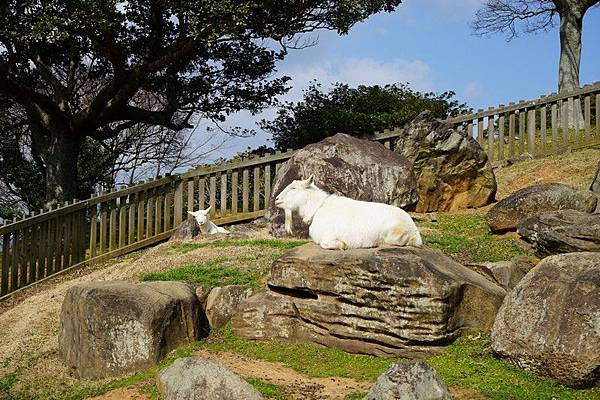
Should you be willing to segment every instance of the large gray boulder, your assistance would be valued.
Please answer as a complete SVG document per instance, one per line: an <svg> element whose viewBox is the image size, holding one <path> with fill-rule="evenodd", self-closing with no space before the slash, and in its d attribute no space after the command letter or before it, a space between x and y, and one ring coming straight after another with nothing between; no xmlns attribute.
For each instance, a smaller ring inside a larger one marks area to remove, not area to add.
<svg viewBox="0 0 600 400"><path fill-rule="evenodd" d="M191 240L198 236L201 233L199 225L193 217L189 217L182 222L174 231L170 236L169 241L186 241Z"/></svg>
<svg viewBox="0 0 600 400"><path fill-rule="evenodd" d="M205 308L207 318L212 329L218 329L226 324L236 312L240 304L252 295L252 289L246 286L240 285L228 285L230 286L216 287L212 289L206 299Z"/></svg>
<svg viewBox="0 0 600 400"><path fill-rule="evenodd" d="M192 288L181 282L152 282L136 284L119 281L105 281L80 284L69 288L63 303L60 316L59 345L59 353L66 365L73 368L77 377L94 379L120 376L145 370L153 366L172 350L182 345L193 342L207 333L207 327L200 324L201 308Z"/></svg>
<svg viewBox="0 0 600 400"><path fill-rule="evenodd" d="M314 174L316 185L325 191L359 200L385 203L408 209L413 209L417 201L416 182L411 163L404 157L393 152L376 142L356 138L343 134L337 134L318 143L310 145L296 152L279 170L275 180L266 217L269 221L272 233L277 237L286 236L283 211L275 206L275 198L292 180L305 179ZM308 226L295 214L293 218L293 228L294 236L308 238Z"/></svg>
<svg viewBox="0 0 600 400"><path fill-rule="evenodd" d="M454 211L459 209L483 207L494 201L497 188L496 180L486 154L478 143L464 133L455 130L452 124L435 119L430 111L425 111L404 128L404 132L396 141L394 151L404 156L412 163L418 183L418 197L417 212L445 211Z"/></svg>
<svg viewBox="0 0 600 400"><path fill-rule="evenodd" d="M537 255L542 258L551 255L564 253L600 251L600 214L590 214L573 210L564 210L539 214L524 221L518 226L518 234L527 242L531 243Z"/></svg>
<svg viewBox="0 0 600 400"><path fill-rule="evenodd" d="M162 400L260 400L263 398L258 391L240 377L227 369L206 359L198 357L179 358L170 366L164 369L157 377L157 385Z"/></svg>
<svg viewBox="0 0 600 400"><path fill-rule="evenodd" d="M566 385L577 387L591 385L599 381L600 375L600 253L572 253L547 257L532 270L527 275L505 299L496 319L492 333L492 348L497 355L515 365L531 372L554 379Z"/></svg>
<svg viewBox="0 0 600 400"><path fill-rule="evenodd" d="M591 185L589 189L597 195L600 196L600 162L599 162Z"/></svg>
<svg viewBox="0 0 600 400"><path fill-rule="evenodd" d="M519 190L499 202L488 211L486 218L488 224L493 232L502 232L512 230L516 230L521 222L539 213L569 209L590 213L595 210L598 199L591 191L579 191L567 185L556 183L549 183L530 186Z"/></svg>
<svg viewBox="0 0 600 400"><path fill-rule="evenodd" d="M273 263L267 291L256 295L244 302L232 320L232 327L237 336L250 339L274 338L315 343L338 348L351 352L383 356L398 355L412 356L438 352L441 344L452 342L463 330L490 330L499 307L506 292L502 288L437 251L425 248L393 247L339 251L325 250L314 244L308 244L288 252Z"/></svg>
<svg viewBox="0 0 600 400"><path fill-rule="evenodd" d="M451 400L451 396L446 385L439 377L436 371L428 364L422 361L404 361L392 365L385 373L378 377L377 381L363 400Z"/></svg>

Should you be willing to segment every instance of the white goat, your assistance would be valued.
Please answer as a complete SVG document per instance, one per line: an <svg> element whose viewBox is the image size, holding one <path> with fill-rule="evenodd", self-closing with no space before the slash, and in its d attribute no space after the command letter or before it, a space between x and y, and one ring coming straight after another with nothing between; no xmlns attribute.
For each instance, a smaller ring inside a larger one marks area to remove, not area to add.
<svg viewBox="0 0 600 400"><path fill-rule="evenodd" d="M286 217L285 222L285 230L291 234L291 217L293 211L297 211L304 222L309 225L309 234L311 239L325 249L371 248L384 244L421 247L422 243L420 234L412 218L403 210L397 207L381 203L358 201L349 198L328 193L318 188L314 183L314 176L306 180L296 180L289 184L276 198L276 206L285 210Z"/></svg>
<svg viewBox="0 0 600 400"><path fill-rule="evenodd" d="M188 213L194 217L198 224L202 233L214 234L219 233L223 233L227 234L231 232L223 228L218 226L209 220L208 216L211 209L209 206L207 209L194 212L188 211Z"/></svg>

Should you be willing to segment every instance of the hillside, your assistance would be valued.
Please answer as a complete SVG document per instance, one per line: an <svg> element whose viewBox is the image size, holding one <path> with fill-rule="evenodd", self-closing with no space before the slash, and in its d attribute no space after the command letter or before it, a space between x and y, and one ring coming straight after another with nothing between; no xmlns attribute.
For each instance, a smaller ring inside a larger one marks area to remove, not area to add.
<svg viewBox="0 0 600 400"><path fill-rule="evenodd" d="M256 291L263 289L272 261L289 249L304 243L300 241L273 240L261 224L248 224L245 237L226 241L199 241L191 243L166 243L105 264L69 273L22 292L0 306L0 399L154 399L158 396L153 382L157 371L178 357L199 354L222 363L245 378L267 397L277 399L359 399L373 382L394 360L369 356L351 355L338 350L306 345L275 342L253 342L235 338L228 327L212 334L209 339L181 349L166 359L159 367L126 379L96 382L78 381L60 361L57 354L58 315L64 294L70 286L83 281L117 279L130 281L151 280L182 280L199 285L247 284ZM479 335L460 338L441 355L430 358L429 362L437 369L457 399L600 399L600 389L574 390L530 375L498 361L491 355L488 337ZM526 246L513 234L499 236L491 234L483 218L485 208L450 214L439 213L435 222L422 218L419 225L427 245L440 249L462 262L476 262L505 260L517 255L532 256ZM572 153L538 160L527 161L495 170L499 187L497 199L502 199L515 190L535 183L560 182L585 190L590 185L600 154L599 146Z"/></svg>

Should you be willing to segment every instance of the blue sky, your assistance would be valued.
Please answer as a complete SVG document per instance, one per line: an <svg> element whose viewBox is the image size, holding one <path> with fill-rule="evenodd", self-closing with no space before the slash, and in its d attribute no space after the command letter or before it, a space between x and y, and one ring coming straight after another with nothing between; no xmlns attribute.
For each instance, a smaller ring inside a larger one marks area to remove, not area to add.
<svg viewBox="0 0 600 400"><path fill-rule="evenodd" d="M459 100L466 102L475 109L489 107L514 101L531 99L556 90L559 52L559 29L533 35L525 35L507 42L503 36L483 37L472 36L469 24L483 0L405 0L394 13L375 15L352 29L348 35L341 37L332 32L319 32L317 46L292 52L279 66L277 75L290 75L293 89L281 99L296 101L302 99L302 92L313 78L326 85L339 81L352 85L409 82L412 88L421 91L455 91ZM585 84L600 80L600 9L592 9L586 16L584 23L581 82ZM248 148L267 143L268 135L255 126L255 120L272 117L275 110L267 110L258 118L242 112L229 118L227 124L253 128L259 132L252 138L234 138L213 156L228 157Z"/></svg>

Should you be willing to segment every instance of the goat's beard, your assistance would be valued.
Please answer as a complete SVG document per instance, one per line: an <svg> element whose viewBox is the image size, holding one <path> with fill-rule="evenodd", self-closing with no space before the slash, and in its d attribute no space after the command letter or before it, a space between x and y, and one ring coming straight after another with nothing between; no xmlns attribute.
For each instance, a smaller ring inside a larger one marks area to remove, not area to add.
<svg viewBox="0 0 600 400"><path fill-rule="evenodd" d="M288 209L285 209L285 229L288 234L292 235L292 211Z"/></svg>

